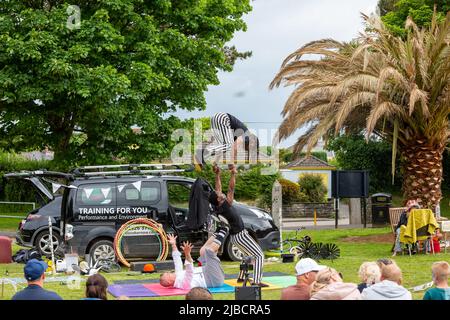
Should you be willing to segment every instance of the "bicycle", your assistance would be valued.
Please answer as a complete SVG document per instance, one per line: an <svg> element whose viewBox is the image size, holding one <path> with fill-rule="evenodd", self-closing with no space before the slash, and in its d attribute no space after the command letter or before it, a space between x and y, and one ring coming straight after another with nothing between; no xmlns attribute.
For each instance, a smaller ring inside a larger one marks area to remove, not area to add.
<svg viewBox="0 0 450 320"><path fill-rule="evenodd" d="M332 260L338 258L340 255L340 250L336 244L332 243L314 243L310 236L306 235L300 238L298 237L298 233L302 230L306 229L305 227L301 227L296 229L294 237L289 237L281 242L283 248L282 252L288 252L295 255L300 259L305 258L311 258L316 260L325 259L330 259Z"/></svg>

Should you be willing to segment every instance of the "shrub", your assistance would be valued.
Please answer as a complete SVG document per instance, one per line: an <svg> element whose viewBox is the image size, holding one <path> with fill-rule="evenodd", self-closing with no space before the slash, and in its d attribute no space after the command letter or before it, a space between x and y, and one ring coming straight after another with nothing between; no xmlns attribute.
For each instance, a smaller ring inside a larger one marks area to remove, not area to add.
<svg viewBox="0 0 450 320"><path fill-rule="evenodd" d="M326 202L327 191L327 187L324 183L321 176L317 174L305 174L300 177L299 183L299 187L300 191L304 193L307 197L307 202Z"/></svg>
<svg viewBox="0 0 450 320"><path fill-rule="evenodd" d="M282 200L283 204L288 205L292 203L299 202L304 202L308 199L307 198L305 194L301 192L300 187L297 183L291 181L286 179L280 179L278 180L282 187Z"/></svg>

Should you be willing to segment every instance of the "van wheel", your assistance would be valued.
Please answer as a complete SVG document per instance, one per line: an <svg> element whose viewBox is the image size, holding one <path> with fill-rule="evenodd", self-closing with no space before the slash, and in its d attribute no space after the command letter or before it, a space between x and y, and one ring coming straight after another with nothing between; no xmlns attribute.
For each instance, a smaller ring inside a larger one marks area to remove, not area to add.
<svg viewBox="0 0 450 320"><path fill-rule="evenodd" d="M224 252L227 258L231 260L232 261L242 261L244 255L240 249L233 245L229 238L228 238L225 244Z"/></svg>
<svg viewBox="0 0 450 320"><path fill-rule="evenodd" d="M115 261L115 254L114 249L113 242L108 240L99 240L94 243L91 247L89 251L90 260L92 265L96 265L95 264L98 260L102 260L102 261L106 260Z"/></svg>
<svg viewBox="0 0 450 320"><path fill-rule="evenodd" d="M42 256L46 256L48 258L52 257L51 256L51 246L50 235L49 231L42 231L36 238L36 239L34 243L35 248L37 249ZM52 234L53 246L53 250L55 254L56 252L59 247L61 242L61 238L57 232L53 230Z"/></svg>

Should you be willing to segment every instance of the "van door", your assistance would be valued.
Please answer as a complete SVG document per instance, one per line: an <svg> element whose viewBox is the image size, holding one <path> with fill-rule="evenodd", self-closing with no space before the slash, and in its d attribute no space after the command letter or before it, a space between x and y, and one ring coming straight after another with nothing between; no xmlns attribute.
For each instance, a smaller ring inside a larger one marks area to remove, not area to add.
<svg viewBox="0 0 450 320"><path fill-rule="evenodd" d="M196 255L198 254L200 249L208 238L208 230L190 230L186 225L186 221L189 214L189 201L191 189L193 183L185 181L167 180L166 184L168 199L168 216L172 223L173 227L177 232L180 245L184 241L189 241L194 245L192 252Z"/></svg>
<svg viewBox="0 0 450 320"><path fill-rule="evenodd" d="M158 181L143 181L117 182L117 222L118 226L132 219L145 218L156 220L158 211L158 207L161 199L161 183ZM121 241L122 253L126 259L154 259L158 257L162 249L158 235L149 229L137 227L124 235Z"/></svg>
<svg viewBox="0 0 450 320"><path fill-rule="evenodd" d="M66 210L68 213L67 222L73 226L73 238L69 241L69 245L78 251L83 254L91 240L100 237L104 237L113 238L115 234L116 198L115 182L92 183L88 182L80 185L73 191L74 193L67 204L68 208Z"/></svg>

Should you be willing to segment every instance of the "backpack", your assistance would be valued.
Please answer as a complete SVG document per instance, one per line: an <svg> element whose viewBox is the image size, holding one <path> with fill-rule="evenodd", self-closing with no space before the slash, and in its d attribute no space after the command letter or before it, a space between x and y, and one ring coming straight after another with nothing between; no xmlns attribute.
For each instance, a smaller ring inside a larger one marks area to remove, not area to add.
<svg viewBox="0 0 450 320"><path fill-rule="evenodd" d="M26 263L30 260L33 259L42 260L42 259L41 255L37 249L32 248L28 250L22 249L17 252L12 256L12 260L17 263Z"/></svg>

